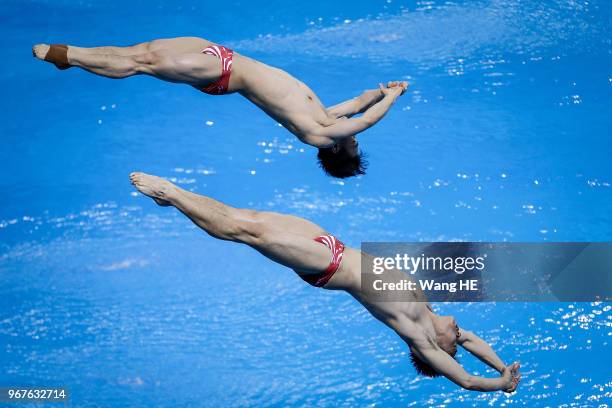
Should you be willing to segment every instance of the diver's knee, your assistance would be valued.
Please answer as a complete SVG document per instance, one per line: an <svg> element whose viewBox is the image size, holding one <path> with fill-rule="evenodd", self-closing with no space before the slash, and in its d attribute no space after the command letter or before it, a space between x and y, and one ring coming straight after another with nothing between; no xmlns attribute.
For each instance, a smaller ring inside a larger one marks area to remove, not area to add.
<svg viewBox="0 0 612 408"><path fill-rule="evenodd" d="M237 221L231 233L234 240L242 242L251 245L261 245L265 241L266 235L266 227L263 223L255 221Z"/></svg>
<svg viewBox="0 0 612 408"><path fill-rule="evenodd" d="M163 57L160 53L156 52L146 52L141 54L133 56L134 62L140 65L146 66L150 66L159 65L161 62Z"/></svg>
<svg viewBox="0 0 612 408"><path fill-rule="evenodd" d="M246 209L242 208L240 209L236 209L236 214L237 218L241 218L240 219L249 221L260 222L264 219L263 215L264 213L260 211L250 209Z"/></svg>

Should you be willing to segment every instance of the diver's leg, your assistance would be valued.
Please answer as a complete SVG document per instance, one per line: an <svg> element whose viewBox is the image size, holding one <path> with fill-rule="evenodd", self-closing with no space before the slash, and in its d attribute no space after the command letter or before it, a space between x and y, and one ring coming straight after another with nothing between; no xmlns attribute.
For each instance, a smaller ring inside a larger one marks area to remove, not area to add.
<svg viewBox="0 0 612 408"><path fill-rule="evenodd" d="M129 46L122 47L118 46L111 46L91 47L87 48L83 47L70 46L70 49L77 49L81 52L91 54L127 56L137 55L162 50L175 54L194 53L200 52L212 43L205 39L197 37L176 37L178 38L158 39Z"/></svg>
<svg viewBox="0 0 612 408"><path fill-rule="evenodd" d="M157 40L128 47L103 47L87 48L68 46L66 58L69 66L76 66L101 76L118 79L140 74L147 74L169 82L184 83L201 88L218 79L221 74L221 67L217 58L213 56L202 54L201 50L211 43L206 40L195 37L183 37L174 39ZM40 44L33 47L33 54L39 59L44 60L49 50L49 45Z"/></svg>
<svg viewBox="0 0 612 408"><path fill-rule="evenodd" d="M152 198L159 204L165 206L174 206L199 227L215 238L247 244L275 262L304 273L317 273L325 270L329 266L330 252L326 247L312 240L317 236L304 235L315 232L310 225L314 224L298 222L294 224L289 217L272 213L258 213L251 210L242 210L231 207L208 197L188 192L161 178L141 173L131 173L130 178L133 185L142 193ZM301 226L307 230L301 233ZM287 231L287 226L292 232Z"/></svg>
<svg viewBox="0 0 612 408"><path fill-rule="evenodd" d="M273 225L276 229L296 235L301 235L310 239L328 233L318 225L306 219L296 216L266 211L259 211L247 209L236 209L237 213L236 214L237 218L257 222L265 223L269 225Z"/></svg>
<svg viewBox="0 0 612 408"><path fill-rule="evenodd" d="M151 42L145 42L129 46L110 46L88 47L78 47L73 45L69 45L70 53L76 52L85 54L96 55L130 56L135 55L143 54L150 51L150 46Z"/></svg>

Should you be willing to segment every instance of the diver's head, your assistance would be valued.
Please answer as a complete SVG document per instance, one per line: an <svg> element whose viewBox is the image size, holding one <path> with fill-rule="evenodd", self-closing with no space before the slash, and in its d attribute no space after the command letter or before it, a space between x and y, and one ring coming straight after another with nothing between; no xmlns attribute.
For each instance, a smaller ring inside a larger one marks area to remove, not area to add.
<svg viewBox="0 0 612 408"><path fill-rule="evenodd" d="M454 358L457 351L457 341L460 336L460 330L453 316L439 316L432 313L431 316L433 325L436 335L436 342L440 348ZM411 360L417 372L418 373L430 377L436 377L440 375L435 369L418 357L411 347Z"/></svg>
<svg viewBox="0 0 612 408"><path fill-rule="evenodd" d="M345 178L365 174L365 170L367 166L363 153L359 151L357 142L355 136L340 139L334 146L327 148L319 148L318 156L319 164L326 174L338 178Z"/></svg>

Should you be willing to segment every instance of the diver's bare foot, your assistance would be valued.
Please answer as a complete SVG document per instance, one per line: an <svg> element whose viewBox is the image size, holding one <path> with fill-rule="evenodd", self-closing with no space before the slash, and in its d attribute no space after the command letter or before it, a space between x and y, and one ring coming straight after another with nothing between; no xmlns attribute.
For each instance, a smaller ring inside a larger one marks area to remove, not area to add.
<svg viewBox="0 0 612 408"><path fill-rule="evenodd" d="M159 177L138 172L130 173L130 181L141 193L152 198L159 206L168 206L172 205L172 199L178 194L178 189L175 185L168 181Z"/></svg>
<svg viewBox="0 0 612 408"><path fill-rule="evenodd" d="M33 46L32 51L33 56L40 60L44 60L50 48L50 46L46 44L38 44Z"/></svg>

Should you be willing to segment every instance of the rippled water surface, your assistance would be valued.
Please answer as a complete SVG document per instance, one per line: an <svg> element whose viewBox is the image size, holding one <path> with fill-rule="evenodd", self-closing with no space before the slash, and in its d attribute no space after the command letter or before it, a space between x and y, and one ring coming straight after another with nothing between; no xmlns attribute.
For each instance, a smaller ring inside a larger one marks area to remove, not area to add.
<svg viewBox="0 0 612 408"><path fill-rule="evenodd" d="M524 370L523 383L515 395L469 393L444 380L419 379L408 361L406 345L346 295L316 290L246 247L210 239L173 210L160 208L134 193L126 179L129 171L140 170L170 178L183 187L237 206L291 213L316 221L354 247L364 240L610 241L612 177L610 128L612 113L611 3L604 1L522 1L518 0L405 2L364 0L347 2L247 2L141 1L121 2L5 1L0 9L0 38L5 62L0 69L2 123L0 233L0 385L66 385L71 389L73 406L367 406L452 406L457 405L594 406L610 403L612 392L609 359L612 320L609 303L455 304L436 305L441 312L454 314L460 324L491 342L504 361L521 360ZM382 122L359 137L371 165L366 177L340 182L325 177L315 165L315 153L238 95L213 98L186 88L141 77L115 82L72 69L62 73L30 58L30 46L37 42L63 42L80 45L125 44L180 35L204 36L286 70L306 82L330 105L390 80L409 80L411 87ZM458 357L472 372L487 374L482 365L464 353Z"/></svg>

